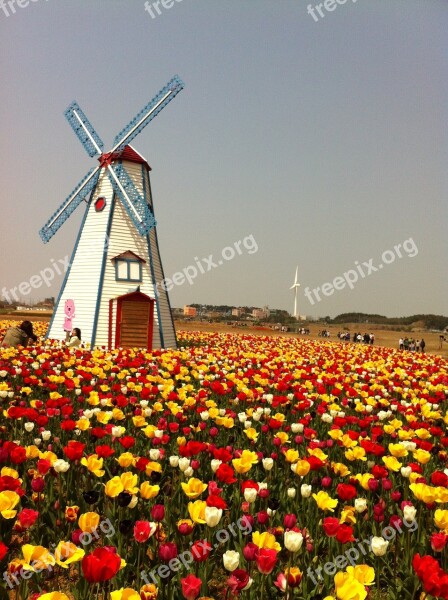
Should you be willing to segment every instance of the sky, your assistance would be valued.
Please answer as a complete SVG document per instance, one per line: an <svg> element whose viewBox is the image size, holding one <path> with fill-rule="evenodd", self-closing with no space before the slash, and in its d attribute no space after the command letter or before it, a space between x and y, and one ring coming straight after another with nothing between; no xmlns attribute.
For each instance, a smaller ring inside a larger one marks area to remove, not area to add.
<svg viewBox="0 0 448 600"><path fill-rule="evenodd" d="M141 0L0 0L0 153L1 175L0 296L43 272L55 276L51 283L20 297L25 303L57 294L63 280L54 267L71 254L83 214L81 205L46 246L37 233L95 162L89 158L62 115L71 101L77 100L108 148L118 131L177 73L186 87L132 143L151 165L151 181L162 261L166 278L199 262L206 268L191 283L175 286L169 297L176 308L190 303L265 306L293 311L294 292L290 290L298 266L299 314L317 317L352 311L397 316L425 313L448 314L448 200L448 55L447 50L448 4L446 0L356 0L320 2L303 0L164 0L164 4Z"/></svg>

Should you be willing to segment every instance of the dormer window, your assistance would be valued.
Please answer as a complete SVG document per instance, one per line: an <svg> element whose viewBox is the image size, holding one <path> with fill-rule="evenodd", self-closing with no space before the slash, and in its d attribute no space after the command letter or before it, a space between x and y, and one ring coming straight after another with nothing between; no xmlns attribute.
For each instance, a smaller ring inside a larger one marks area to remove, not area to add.
<svg viewBox="0 0 448 600"><path fill-rule="evenodd" d="M131 282L142 282L142 265L146 262L141 258L131 251L127 251L111 259L113 260L115 267L115 277L116 281Z"/></svg>

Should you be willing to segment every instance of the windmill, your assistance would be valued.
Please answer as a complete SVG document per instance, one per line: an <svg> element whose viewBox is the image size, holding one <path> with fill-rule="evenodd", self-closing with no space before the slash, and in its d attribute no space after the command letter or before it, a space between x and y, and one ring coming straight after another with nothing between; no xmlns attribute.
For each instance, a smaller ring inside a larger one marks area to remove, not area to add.
<svg viewBox="0 0 448 600"><path fill-rule="evenodd" d="M169 280L165 280L159 250L149 175L151 169L146 160L129 144L185 86L176 75L116 136L111 151L104 154L102 141L78 104L74 101L63 114L90 157L98 157L99 165L91 169L39 232L43 242L48 242L81 203L85 200L87 204L81 226L72 255L54 310L47 337L62 340L72 326L81 328L83 342L92 346L161 348L177 346L168 294Z"/></svg>
<svg viewBox="0 0 448 600"><path fill-rule="evenodd" d="M290 289L295 290L294 295L294 312L293 314L294 318L298 319L299 315L297 310L297 306L298 288L301 286L298 282L298 267L296 267L295 278L294 282Z"/></svg>

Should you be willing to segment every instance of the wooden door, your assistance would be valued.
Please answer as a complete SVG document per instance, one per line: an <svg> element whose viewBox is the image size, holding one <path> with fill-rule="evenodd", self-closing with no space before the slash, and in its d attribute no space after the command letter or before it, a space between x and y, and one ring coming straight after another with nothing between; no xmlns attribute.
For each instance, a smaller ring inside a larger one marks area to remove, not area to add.
<svg viewBox="0 0 448 600"><path fill-rule="evenodd" d="M140 347L151 348L152 342L152 322L153 302L131 299L123 299L120 303L119 343L120 346L125 348L134 347Z"/></svg>

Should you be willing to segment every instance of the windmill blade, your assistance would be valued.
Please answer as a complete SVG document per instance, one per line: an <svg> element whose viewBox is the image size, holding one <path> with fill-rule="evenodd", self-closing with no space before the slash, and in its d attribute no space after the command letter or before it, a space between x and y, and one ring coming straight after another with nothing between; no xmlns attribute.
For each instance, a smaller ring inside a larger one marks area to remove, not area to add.
<svg viewBox="0 0 448 600"><path fill-rule="evenodd" d="M66 110L64 114L68 122L90 157L101 155L104 146L102 141L96 132L89 120L76 102L73 102Z"/></svg>
<svg viewBox="0 0 448 600"><path fill-rule="evenodd" d="M112 165L108 165L107 171L110 180L115 192L119 196L126 211L134 223L138 231L142 236L148 233L152 228L156 226L156 221L145 199L139 192L126 170L120 162L115 171Z"/></svg>
<svg viewBox="0 0 448 600"><path fill-rule="evenodd" d="M130 122L123 130L118 133L114 140L114 147L111 152L120 151L136 137L143 129L183 88L184 84L178 76L174 76L168 83Z"/></svg>
<svg viewBox="0 0 448 600"><path fill-rule="evenodd" d="M39 233L44 243L47 243L74 211L77 207L91 191L95 188L99 177L100 165L98 167L91 169L86 176L71 193L40 231Z"/></svg>

